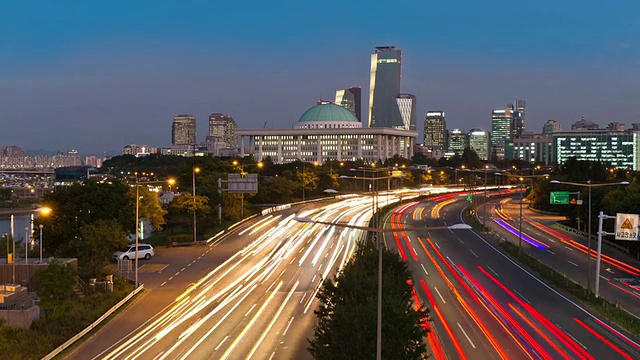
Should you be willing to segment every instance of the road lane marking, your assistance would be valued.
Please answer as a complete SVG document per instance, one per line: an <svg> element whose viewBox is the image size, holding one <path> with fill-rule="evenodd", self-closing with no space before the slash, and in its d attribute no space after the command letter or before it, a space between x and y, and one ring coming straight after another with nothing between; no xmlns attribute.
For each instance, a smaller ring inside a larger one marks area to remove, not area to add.
<svg viewBox="0 0 640 360"><path fill-rule="evenodd" d="M458 322L457 324L458 326L465 336L473 348L475 349L476 347L470 338L462 327Z"/></svg>
<svg viewBox="0 0 640 360"><path fill-rule="evenodd" d="M608 281L609 281L611 280L601 275L600 276L600 277Z"/></svg>
<svg viewBox="0 0 640 360"><path fill-rule="evenodd" d="M311 284L313 284L315 280L317 275L314 275L311 281Z"/></svg>
<svg viewBox="0 0 640 360"><path fill-rule="evenodd" d="M553 255L557 255L552 251L550 250L546 250Z"/></svg>
<svg viewBox="0 0 640 360"><path fill-rule="evenodd" d="M473 250L469 249L469 250L474 256L478 258L479 257Z"/></svg>
<svg viewBox="0 0 640 360"><path fill-rule="evenodd" d="M430 275L429 274L423 264L421 264L422 267L426 275Z"/></svg>
<svg viewBox="0 0 640 360"><path fill-rule="evenodd" d="M573 262L568 260L569 263L577 267L579 267L579 265Z"/></svg>
<svg viewBox="0 0 640 360"><path fill-rule="evenodd" d="M464 244L463 240L461 238L457 237L457 239L462 243L460 244Z"/></svg>
<svg viewBox="0 0 640 360"><path fill-rule="evenodd" d="M273 359L275 355L275 351L273 352L272 353L268 360L272 360Z"/></svg>
<svg viewBox="0 0 640 360"><path fill-rule="evenodd" d="M573 251L573 249L565 245L564 247L569 250L572 251Z"/></svg>
<svg viewBox="0 0 640 360"><path fill-rule="evenodd" d="M176 276L180 274L180 272L177 272L173 275Z"/></svg>
<svg viewBox="0 0 640 360"><path fill-rule="evenodd" d="M523 295L514 289L512 289L512 291L522 298L522 299L528 303L530 303Z"/></svg>
<svg viewBox="0 0 640 360"><path fill-rule="evenodd" d="M227 336L229 335L225 336L221 342L214 348L214 351L217 351L228 338L230 336Z"/></svg>
<svg viewBox="0 0 640 360"><path fill-rule="evenodd" d="M251 307L245 314L244 317L245 315L245 317L249 315L250 313L254 308L257 304L258 303L254 303Z"/></svg>
<svg viewBox="0 0 640 360"><path fill-rule="evenodd" d="M434 243L439 250L440 248L440 247L438 243L434 241Z"/></svg>
<svg viewBox="0 0 640 360"><path fill-rule="evenodd" d="M302 304L307 295L306 293L304 294L303 295L299 303Z"/></svg>
<svg viewBox="0 0 640 360"><path fill-rule="evenodd" d="M489 266L488 265L486 267L495 275L497 276L495 277L499 277L498 273Z"/></svg>
<svg viewBox="0 0 640 360"><path fill-rule="evenodd" d="M172 280L174 277L173 276L169 278L168 281Z"/></svg>
<svg viewBox="0 0 640 360"><path fill-rule="evenodd" d="M446 302L438 290L437 287L434 287L434 289L437 293L441 299L444 304L446 304Z"/></svg>
<svg viewBox="0 0 640 360"><path fill-rule="evenodd" d="M183 267L181 271L181 272L185 270L186 268L187 267Z"/></svg>
<svg viewBox="0 0 640 360"><path fill-rule="evenodd" d="M416 247L412 247L412 248L414 252L414 254L417 254L417 252L415 248Z"/></svg>
<svg viewBox="0 0 640 360"><path fill-rule="evenodd" d="M293 320L294 320L294 317L292 316L287 325L282 335L283 336L285 336L289 329L291 325Z"/></svg>
<svg viewBox="0 0 640 360"><path fill-rule="evenodd" d="M166 281L164 282L159 286L161 287L165 285L166 283Z"/></svg>

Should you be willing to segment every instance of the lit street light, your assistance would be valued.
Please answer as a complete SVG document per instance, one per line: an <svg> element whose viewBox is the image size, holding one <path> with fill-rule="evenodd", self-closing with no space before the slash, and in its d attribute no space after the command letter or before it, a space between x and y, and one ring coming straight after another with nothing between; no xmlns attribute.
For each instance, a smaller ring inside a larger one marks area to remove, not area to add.
<svg viewBox="0 0 640 360"><path fill-rule="evenodd" d="M610 183L594 184L589 180L585 183L572 182L568 182L556 180L551 180L550 183L555 184L562 184L586 187L588 188L588 238L587 261L587 291L591 290L590 289L590 269L591 247L591 201L592 187L597 187L619 185L629 185L629 182L625 181L614 183Z"/></svg>
<svg viewBox="0 0 640 360"><path fill-rule="evenodd" d="M316 220L306 217L295 217L294 220L299 222L343 227L350 228L377 233L378 234L390 232L395 233L410 231L419 231L444 229L457 230L467 230L472 228L470 225L461 223L448 226L430 227L403 228L393 229L384 229L376 227L368 227L352 225L347 223L328 222ZM378 281L377 316L377 327L376 350L376 359L381 360L382 326L382 246L380 240L381 240L378 236L378 253L379 257L378 268Z"/></svg>
<svg viewBox="0 0 640 360"><path fill-rule="evenodd" d="M197 227L196 222L197 224L196 209L196 173L200 173L200 168L198 167L194 167L193 170L192 175L193 205L194 206L193 213L193 228L194 240L193 238L194 244L197 240ZM136 253L136 257L137 259L137 255Z"/></svg>

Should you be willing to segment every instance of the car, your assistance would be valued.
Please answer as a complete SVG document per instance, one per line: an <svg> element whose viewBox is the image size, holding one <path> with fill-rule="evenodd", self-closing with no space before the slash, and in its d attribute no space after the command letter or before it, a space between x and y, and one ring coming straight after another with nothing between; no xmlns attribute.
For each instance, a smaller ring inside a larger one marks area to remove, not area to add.
<svg viewBox="0 0 640 360"><path fill-rule="evenodd" d="M115 252L112 257L112 260L116 261L123 260L134 260L136 256L135 255L135 245L131 245L123 250ZM149 244L138 244L138 258L150 259L154 255L154 251L153 247Z"/></svg>

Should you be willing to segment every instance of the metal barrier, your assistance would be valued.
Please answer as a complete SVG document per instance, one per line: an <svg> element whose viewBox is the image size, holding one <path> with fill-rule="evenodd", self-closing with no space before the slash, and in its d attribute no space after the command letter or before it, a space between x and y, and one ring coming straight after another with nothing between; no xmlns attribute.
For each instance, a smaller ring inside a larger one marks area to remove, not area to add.
<svg viewBox="0 0 640 360"><path fill-rule="evenodd" d="M50 353L43 357L43 360L47 360L52 359L70 346L85 335L95 328L103 321L107 318L117 310L123 305L127 303L130 299L138 293L143 290L143 286L141 283L140 286L129 294L100 317L86 328L64 343Z"/></svg>

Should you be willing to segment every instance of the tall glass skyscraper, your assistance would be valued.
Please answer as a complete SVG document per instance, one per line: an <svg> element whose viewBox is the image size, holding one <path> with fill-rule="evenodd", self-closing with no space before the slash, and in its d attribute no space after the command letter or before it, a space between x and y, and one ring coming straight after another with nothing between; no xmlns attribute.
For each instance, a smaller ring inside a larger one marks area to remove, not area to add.
<svg viewBox="0 0 640 360"><path fill-rule="evenodd" d="M361 116L361 87L351 87L348 89L341 89L336 91L335 104L342 106L346 108L353 113L360 122L362 121Z"/></svg>
<svg viewBox="0 0 640 360"><path fill-rule="evenodd" d="M396 99L400 92L401 68L401 50L396 50L395 46L382 46L377 48L371 56L370 88L369 101L369 118L368 123L369 127L405 128L404 127Z"/></svg>
<svg viewBox="0 0 640 360"><path fill-rule="evenodd" d="M217 113L212 113L209 117L209 136L224 142L227 147L237 147L237 135L236 137L237 124L229 114Z"/></svg>
<svg viewBox="0 0 640 360"><path fill-rule="evenodd" d="M511 138L512 128L512 114L513 110L510 108L503 110L501 109L492 111L492 128L491 139L492 155L495 155L499 159L504 159L505 155L505 141L509 138Z"/></svg>
<svg viewBox="0 0 640 360"><path fill-rule="evenodd" d="M172 127L172 146L192 146L196 145L196 117L192 115L178 115L174 117Z"/></svg>
<svg viewBox="0 0 640 360"><path fill-rule="evenodd" d="M525 100L515 100L513 104L511 105L512 113L511 138L515 137L517 135L521 135L525 130Z"/></svg>

